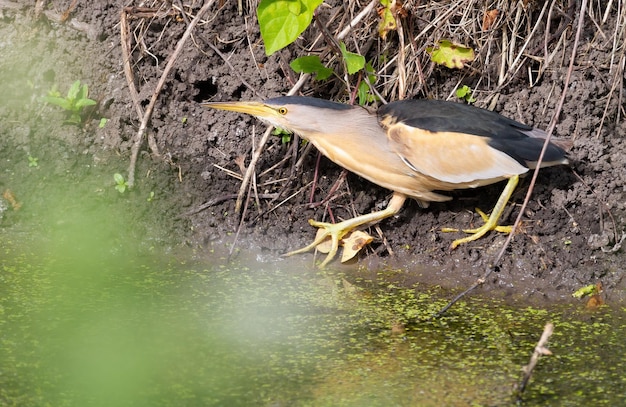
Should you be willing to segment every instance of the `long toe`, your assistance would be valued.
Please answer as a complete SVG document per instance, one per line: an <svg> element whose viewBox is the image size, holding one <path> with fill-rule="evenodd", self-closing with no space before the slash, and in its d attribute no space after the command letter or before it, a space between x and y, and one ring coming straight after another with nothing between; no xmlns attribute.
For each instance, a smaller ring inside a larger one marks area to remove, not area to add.
<svg viewBox="0 0 626 407"><path fill-rule="evenodd" d="M478 228L470 230L463 230L467 233L470 233L470 235L453 241L450 247L452 249L454 249L460 245L466 243L474 241L482 237L488 232L492 230L498 226L492 226L486 223L482 226Z"/></svg>
<svg viewBox="0 0 626 407"><path fill-rule="evenodd" d="M318 266L321 268L325 267L335 256L338 250L340 239L349 231L344 227L346 223L342 222L334 224L310 220L309 223L313 226L319 228L316 238L312 243L302 248L285 254L284 256L289 256L310 251L316 248L330 237L331 245L327 255L323 262Z"/></svg>
<svg viewBox="0 0 626 407"><path fill-rule="evenodd" d="M460 245L466 243L474 241L480 238L490 231L495 231L505 233L510 233L513 227L509 226L500 226L496 223L497 219L496 220L493 216L488 218L486 222L481 227L472 229L464 229L463 232L468 233L469 236L459 239L453 241L450 247L454 249Z"/></svg>
<svg viewBox="0 0 626 407"><path fill-rule="evenodd" d="M314 249L331 235L326 230L321 230L325 233L318 233L315 240L310 244L302 248L283 254L283 256L287 257L292 255L304 253L310 251Z"/></svg>

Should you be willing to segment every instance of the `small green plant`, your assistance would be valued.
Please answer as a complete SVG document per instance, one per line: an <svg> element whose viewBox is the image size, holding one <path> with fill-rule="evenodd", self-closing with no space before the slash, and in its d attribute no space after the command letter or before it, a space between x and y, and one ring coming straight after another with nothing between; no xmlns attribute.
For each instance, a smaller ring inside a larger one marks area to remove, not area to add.
<svg viewBox="0 0 626 407"><path fill-rule="evenodd" d="M147 202L152 202L155 196L155 192L153 191L151 191L147 199Z"/></svg>
<svg viewBox="0 0 626 407"><path fill-rule="evenodd" d="M66 97L62 97L54 85L48 93L48 95L43 97L44 102L61 107L68 113L67 123L78 125L82 123L82 115L85 107L89 106L96 105L96 101L88 98L88 86L84 84L81 86L79 79L71 85Z"/></svg>
<svg viewBox="0 0 626 407"><path fill-rule="evenodd" d="M326 67L317 55L310 55L297 58L290 63L290 67L297 73L304 73L315 74L315 80L323 80L328 78L335 73L333 69ZM365 59L362 55L348 51L345 44L342 42L340 46L341 51L346 70L351 75L356 73L366 67Z"/></svg>
<svg viewBox="0 0 626 407"><path fill-rule="evenodd" d="M292 139L292 134L289 132L283 129L279 128L275 128L272 134L276 136L280 136L281 138L281 144L285 144L289 143Z"/></svg>
<svg viewBox="0 0 626 407"><path fill-rule="evenodd" d="M59 92L58 87L56 83L55 82L49 90L48 89L47 96L50 97L55 97L59 98L61 97L61 93Z"/></svg>
<svg viewBox="0 0 626 407"><path fill-rule="evenodd" d="M461 99L465 101L466 103L471 104L475 102L477 100L472 96L473 92L472 90L469 86L465 85L456 90L456 96Z"/></svg>
<svg viewBox="0 0 626 407"><path fill-rule="evenodd" d="M120 193L124 193L128 187L128 183L120 173L115 173L114 175L114 179L116 183L115 189Z"/></svg>
<svg viewBox="0 0 626 407"><path fill-rule="evenodd" d="M109 119L107 119L103 117L103 118L100 119L98 127L100 128L104 128L105 127L108 120Z"/></svg>
<svg viewBox="0 0 626 407"><path fill-rule="evenodd" d="M29 153L28 158L28 166L31 167L38 167L38 158L36 157L32 157Z"/></svg>

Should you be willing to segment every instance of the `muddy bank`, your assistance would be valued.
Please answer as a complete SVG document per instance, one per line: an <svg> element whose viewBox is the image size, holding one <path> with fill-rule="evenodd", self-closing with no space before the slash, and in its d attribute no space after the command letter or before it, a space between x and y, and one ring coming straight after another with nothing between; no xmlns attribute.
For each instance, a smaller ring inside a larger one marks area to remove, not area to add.
<svg viewBox="0 0 626 407"><path fill-rule="evenodd" d="M301 41L272 56L265 56L254 12L238 13L236 2L226 2L222 9L214 9L196 31L196 42L188 42L158 100L148 131L158 147L158 155L145 144L140 157L135 189L121 199L114 189L113 172L126 173L131 141L140 124L123 72L119 22L124 1L79 3L69 13L69 20L79 24L63 24L29 7L3 10L4 55L0 71L5 87L0 105L2 121L2 189L11 189L23 202L51 176L66 178L68 188L81 181L81 173L99 171L103 182L94 188L114 205L142 208L152 191L157 198L135 219L141 231L157 230L158 240L169 247L191 246L210 258L210 247L231 247L238 224L233 198L239 191L240 161L248 165L253 144L258 141L266 126L248 117L205 110L197 103L206 100L246 100L285 94L298 77L287 65L315 35L314 26ZM624 291L623 270L624 250L610 251L624 231L626 211L626 125L618 117L619 104L614 63L615 50L609 37L602 37L593 21L586 19L570 85L554 135L571 140L571 168L553 168L541 172L521 230L487 288L535 297L566 298L580 286L602 282L608 301L621 301ZM251 194L236 246L246 257L278 262L282 253L306 245L315 235L307 219L346 218L382 207L390 192L350 174L331 197L328 205L310 206L327 198L342 170L322 156L314 191L309 187L319 158L313 149L303 156L301 145L272 137L257 165L256 194ZM503 186L495 186L454 193L455 200L421 209L415 202L409 202L398 216L383 222L372 246L361 254L356 265L331 265L339 270L374 270L386 264L418 271L424 280L462 286L481 275L506 238L496 233L452 252L447 247L459 235L440 233L441 226L467 227L480 221L473 208L491 209ZM548 46L559 55L531 88L526 72L540 68L532 58L501 88L490 84L498 63L487 64L485 70L452 71L425 65L430 74L411 97L447 99L459 81L477 89L477 106L486 107L487 100L495 100L495 110L507 116L546 129L561 93L575 32L566 30ZM186 26L180 11L152 18L130 18L133 70L141 104L145 108L164 66ZM100 103L80 126L64 125L64 112L40 101L55 84L64 93L77 78L89 85L90 96ZM345 93L337 83L322 84L311 79L302 90L305 94L341 100ZM406 31L413 34L424 28L425 9L409 6ZM532 50L557 31L564 21L554 17L549 29L542 23L531 40ZM524 180L511 200L516 203L506 218L515 219L529 183ZM385 44L378 38L365 57L373 61L383 47L394 47L394 35ZM45 11L63 14L72 1L51 1ZM601 26L609 34L620 17L615 10ZM492 36L495 55L505 26ZM301 169L292 177L292 165L301 158ZM28 167L28 156L38 159L38 168ZM538 18L540 10L528 10L529 21ZM302 255L294 261L311 263L311 255ZM331 7L321 16L328 18L338 9ZM329 27L334 30L346 22L340 19ZM475 39L476 47L485 53L486 46ZM211 43L225 56L226 61L207 44ZM97 127L101 117L109 119L104 127ZM207 201L216 203L198 212Z"/></svg>

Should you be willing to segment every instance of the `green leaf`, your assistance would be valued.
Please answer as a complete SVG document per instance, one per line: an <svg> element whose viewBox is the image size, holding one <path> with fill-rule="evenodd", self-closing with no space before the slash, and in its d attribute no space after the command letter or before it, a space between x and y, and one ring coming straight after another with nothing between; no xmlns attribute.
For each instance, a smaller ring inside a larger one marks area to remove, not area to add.
<svg viewBox="0 0 626 407"><path fill-rule="evenodd" d="M273 135L282 137L281 138L281 143L285 144L290 142L292 138L292 133L288 131L278 127L275 127L274 131L272 133Z"/></svg>
<svg viewBox="0 0 626 407"><path fill-rule="evenodd" d="M94 100L86 98L84 98L76 101L75 105L75 110L79 110L84 107L89 106L95 105L98 103Z"/></svg>
<svg viewBox="0 0 626 407"><path fill-rule="evenodd" d="M83 85L80 89L80 90L77 96L77 99L86 99L88 95L88 87L87 85Z"/></svg>
<svg viewBox="0 0 626 407"><path fill-rule="evenodd" d="M376 95L371 92L371 88L367 81L363 80L359 84L357 90L357 94L359 101L359 105L364 106L367 104L374 102L378 99ZM372 85L376 82L376 75L371 63L367 62L365 66L365 72L369 81Z"/></svg>
<svg viewBox="0 0 626 407"><path fill-rule="evenodd" d="M346 63L346 66L349 74L353 74L365 67L365 58L361 55L347 51L345 44L341 41L340 46L343 57Z"/></svg>
<svg viewBox="0 0 626 407"><path fill-rule="evenodd" d="M125 192L128 186L128 184L120 173L115 173L114 175L114 179L116 183L116 184L115 188L118 192L123 193Z"/></svg>
<svg viewBox="0 0 626 407"><path fill-rule="evenodd" d="M379 12L379 24L378 28L379 36L384 40L388 32L397 29L397 23L392 11L392 2L388 0L381 0L380 2L383 7Z"/></svg>
<svg viewBox="0 0 626 407"><path fill-rule="evenodd" d="M80 125L82 121L82 118L78 112L74 112L70 114L70 115L65 121L65 123Z"/></svg>
<svg viewBox="0 0 626 407"><path fill-rule="evenodd" d="M368 76L369 81L373 84L376 80L376 78L375 71L370 62L367 62L365 66L365 69Z"/></svg>
<svg viewBox="0 0 626 407"><path fill-rule="evenodd" d="M76 100L81 89L80 86L80 80L78 80L73 83L68 91L67 98L67 99L72 100Z"/></svg>
<svg viewBox="0 0 626 407"><path fill-rule="evenodd" d="M44 102L61 107L65 110L71 110L72 106L71 102L64 98L60 97L48 96L44 96L42 99Z"/></svg>
<svg viewBox="0 0 626 407"><path fill-rule="evenodd" d="M360 106L364 106L368 101L368 94L370 90L370 86L365 81L361 81L359 84L357 92L358 99L358 103Z"/></svg>
<svg viewBox="0 0 626 407"><path fill-rule="evenodd" d="M372 103L380 99L376 95L371 92L371 87L364 81L360 81L357 91L358 101L359 105L364 106Z"/></svg>
<svg viewBox="0 0 626 407"><path fill-rule="evenodd" d="M462 45L455 44L448 40L440 40L435 47L429 47L425 50L431 57L432 61L438 64L443 65L449 68L455 68L459 69L463 68L465 63L473 61L475 57L473 49L461 46Z"/></svg>
<svg viewBox="0 0 626 407"><path fill-rule="evenodd" d="M49 91L48 89L47 95L51 97L61 97L61 93L58 90L57 84L55 83Z"/></svg>
<svg viewBox="0 0 626 407"><path fill-rule="evenodd" d="M37 167L38 165L38 159L37 157L33 157L30 155L28 155L28 159L29 163L28 166L31 167Z"/></svg>
<svg viewBox="0 0 626 407"><path fill-rule="evenodd" d="M311 56L305 56L297 58L290 63L290 67L297 73L314 73L317 80L322 80L326 79L333 74L333 70L323 65L320 60L319 56L313 55Z"/></svg>
<svg viewBox="0 0 626 407"><path fill-rule="evenodd" d="M265 51L268 56L294 42L297 38L311 23L314 11L324 0L261 0L257 9L257 15L261 33L265 46Z"/></svg>

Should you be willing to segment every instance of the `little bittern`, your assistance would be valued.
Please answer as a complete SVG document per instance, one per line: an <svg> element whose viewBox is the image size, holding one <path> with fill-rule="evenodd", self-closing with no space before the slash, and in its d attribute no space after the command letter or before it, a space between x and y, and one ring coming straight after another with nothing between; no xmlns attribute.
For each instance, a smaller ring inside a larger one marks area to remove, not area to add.
<svg viewBox="0 0 626 407"><path fill-rule="evenodd" d="M323 230L311 244L286 255L304 252L313 249L330 237L331 249L321 266L326 265L335 256L340 241L345 235L361 225L374 223L398 213L407 197L412 197L423 205L431 201L442 202L452 198L433 192L479 187L508 179L507 186L484 225L476 229L465 230L470 236L453 241L452 247L475 240L498 227L497 222L521 175L536 167L545 137L544 132L490 111L459 103L430 100L406 100L389 103L373 114L364 108L308 97L289 96L270 99L263 102L215 102L202 104L207 107L250 114L277 127L296 133L311 142L321 153L340 166L370 181L395 192L386 209L357 217L334 224L309 221L311 225ZM564 150L549 143L540 167L568 164Z"/></svg>

